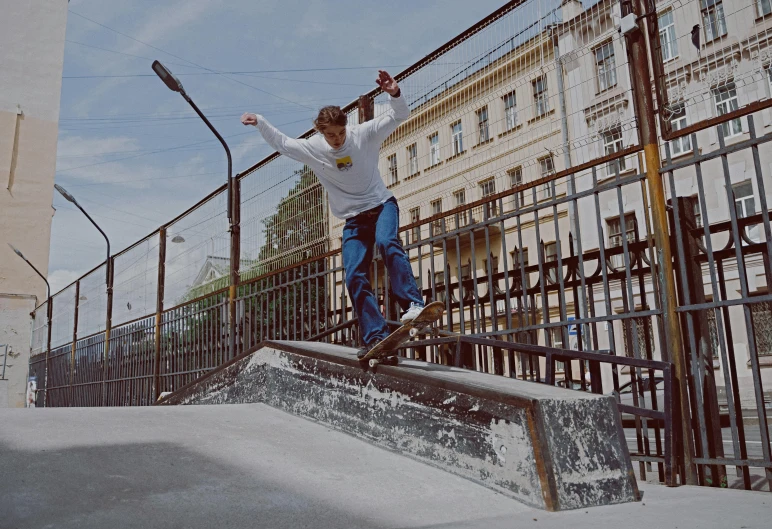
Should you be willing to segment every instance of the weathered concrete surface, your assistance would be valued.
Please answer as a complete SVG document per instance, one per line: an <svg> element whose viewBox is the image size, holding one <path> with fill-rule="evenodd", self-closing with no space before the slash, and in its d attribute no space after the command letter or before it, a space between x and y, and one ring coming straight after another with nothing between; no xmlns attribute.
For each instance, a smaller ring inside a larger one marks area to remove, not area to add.
<svg viewBox="0 0 772 529"><path fill-rule="evenodd" d="M768 529L772 497L767 493L688 487L671 489L644 483L643 502L551 513L531 508L479 485L325 427L262 404L154 407L148 408L0 409L0 528L5 529L158 529L264 528L279 529L310 527L315 529L366 528L592 529L609 528L640 529Z"/></svg>
<svg viewBox="0 0 772 529"><path fill-rule="evenodd" d="M554 511L635 501L639 495L614 399L415 361L405 361L398 367L380 366L376 372L362 371L353 349L327 344L292 342L272 342L164 399L163 404L263 403L321 423L475 481L532 506Z"/></svg>

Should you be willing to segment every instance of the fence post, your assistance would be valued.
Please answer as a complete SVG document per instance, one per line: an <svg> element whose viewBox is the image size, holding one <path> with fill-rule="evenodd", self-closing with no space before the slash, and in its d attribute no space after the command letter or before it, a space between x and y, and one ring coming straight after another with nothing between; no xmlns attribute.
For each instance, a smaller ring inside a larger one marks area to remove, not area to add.
<svg viewBox="0 0 772 529"><path fill-rule="evenodd" d="M157 288L156 316L155 323L155 344L153 374L153 402L157 401L161 393L160 374L161 348L161 335L164 300L165 268L167 230L164 225L159 231L159 252Z"/></svg>
<svg viewBox="0 0 772 529"><path fill-rule="evenodd" d="M231 222L230 228L231 236L230 245L231 249L230 256L230 282L229 295L230 345L229 358L232 359L237 356L236 347L236 337L239 327L236 315L236 301L240 279L240 180L238 176L233 178L231 183L232 187Z"/></svg>
<svg viewBox="0 0 772 529"><path fill-rule="evenodd" d="M107 295L106 312L105 333L104 356L103 364L101 406L107 406L107 381L110 346L110 338L112 322L113 290L113 275L114 259L111 255L106 262L106 291Z"/></svg>
<svg viewBox="0 0 772 529"><path fill-rule="evenodd" d="M713 352L708 321L706 312L712 308L681 314L686 326L686 318L692 318L697 366L689 366L691 359L687 357L687 364L693 376L700 377L702 391L698 399L695 382L689 385L693 396L691 405L702 407L704 412L706 435L708 446L704 446L698 451L703 457L724 458L723 443L716 384L713 372ZM680 282L681 275L676 275L676 279L679 283L679 300L681 305L696 305L706 303L702 278L702 267L698 260L700 252L694 230L698 228L694 213L695 198L689 197L674 197L678 207L679 222L676 226L674 217L672 226L674 233L682 239L684 261L678 265L683 268L685 280ZM711 465L711 473L715 487L726 479L726 466ZM697 419L696 424L695 439L700 442L699 428L703 427ZM688 342L683 344L688 347Z"/></svg>
<svg viewBox="0 0 772 529"><path fill-rule="evenodd" d="M651 202L653 226L658 266L656 280L659 284L660 300L666 347L663 353L674 365L675 379L679 387L680 402L676 403L681 413L681 426L674 428L674 434L679 430L682 437L685 475L681 483L696 485L697 481L690 422L691 416L687 398L687 372L676 305L675 285L663 180L659 170L661 165L658 147L658 139L654 116L654 104L650 83L643 82L637 85L633 82L634 108L638 124L646 162L646 176ZM627 36L628 50L633 79L651 79L648 60L649 51L643 27L645 17L640 17L637 23L642 27ZM650 0L634 0L631 4L623 4L622 16L629 14L630 7L636 15L641 16L647 13L646 7L654 2ZM646 18L650 37L654 33L654 38L659 38L656 29L656 16ZM665 442L674 443L676 439L670 439Z"/></svg>
<svg viewBox="0 0 772 529"><path fill-rule="evenodd" d="M358 100L358 119L359 123L360 123L374 119L374 100L366 95L361 95Z"/></svg>
<svg viewBox="0 0 772 529"><path fill-rule="evenodd" d="M74 406L74 385L75 363L77 344L77 333L79 317L80 280L79 278L75 284L75 298L73 332L71 351L70 372L69 382L70 386L69 391L70 398L69 402L69 406Z"/></svg>
<svg viewBox="0 0 772 529"><path fill-rule="evenodd" d="M43 402L43 407L47 407L48 403L49 369L49 359L51 346L52 328L52 313L53 315L52 297L49 296L47 303L47 336L45 360L43 381L44 385Z"/></svg>

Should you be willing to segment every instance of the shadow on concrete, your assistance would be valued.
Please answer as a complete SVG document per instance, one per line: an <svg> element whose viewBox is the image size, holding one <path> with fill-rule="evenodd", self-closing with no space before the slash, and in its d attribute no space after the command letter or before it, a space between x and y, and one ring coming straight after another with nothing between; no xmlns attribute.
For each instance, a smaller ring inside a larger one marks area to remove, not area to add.
<svg viewBox="0 0 772 529"><path fill-rule="evenodd" d="M266 477L224 463L170 443L147 443L70 447L64 449L25 451L0 443L0 527L7 529L71 528L86 529L161 527L165 529L242 527L291 528L385 527L310 497L304 496Z"/></svg>

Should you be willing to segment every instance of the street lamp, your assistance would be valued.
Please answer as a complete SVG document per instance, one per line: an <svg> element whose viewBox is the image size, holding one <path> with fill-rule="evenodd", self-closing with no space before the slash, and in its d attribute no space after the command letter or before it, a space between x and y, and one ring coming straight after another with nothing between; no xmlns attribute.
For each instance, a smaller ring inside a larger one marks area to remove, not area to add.
<svg viewBox="0 0 772 529"><path fill-rule="evenodd" d="M227 214L229 222L229 230L231 234L231 271L229 299L229 311L232 328L230 334L230 346L231 358L235 357L236 352L235 337L236 303L235 305L236 287L239 277L238 267L240 255L239 242L239 220L234 213L234 204L235 200L234 185L232 174L232 159L229 147L223 138L187 94L178 78L160 62L156 60L152 63L152 69L170 90L180 93L214 134L223 146L226 152L228 168L227 191Z"/></svg>
<svg viewBox="0 0 772 529"><path fill-rule="evenodd" d="M106 308L104 370L102 385L103 391L103 400L106 399L105 388L105 383L109 356L112 304L113 298L112 277L113 269L112 271L111 248L109 239L106 234L70 193L61 186L55 183L54 187L64 198L75 205L97 229L105 239L107 245L106 266L106 284L107 304Z"/></svg>
<svg viewBox="0 0 772 529"><path fill-rule="evenodd" d="M228 218L232 226L232 160L230 151L228 145L219 133L187 94L179 79L175 76L161 63L156 59L152 64L152 69L170 90L180 93L209 128L215 135L225 149L228 163Z"/></svg>
<svg viewBox="0 0 772 529"><path fill-rule="evenodd" d="M183 237L180 235L175 235L171 240L172 243L184 243L185 241L184 237Z"/></svg>
<svg viewBox="0 0 772 529"><path fill-rule="evenodd" d="M47 339L46 348L45 367L44 392L47 388L47 382L49 358L52 329L52 305L50 285L45 276L23 255L21 251L14 247L12 244L8 243L8 246L36 272L44 281L47 287ZM43 408L46 404L46 393L44 393Z"/></svg>

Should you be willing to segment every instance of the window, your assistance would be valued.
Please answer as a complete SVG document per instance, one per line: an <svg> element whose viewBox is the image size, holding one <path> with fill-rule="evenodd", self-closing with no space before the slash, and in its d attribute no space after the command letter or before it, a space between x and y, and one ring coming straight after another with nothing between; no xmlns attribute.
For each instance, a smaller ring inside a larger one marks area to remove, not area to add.
<svg viewBox="0 0 772 529"><path fill-rule="evenodd" d="M488 197L496 193L495 185L495 181L494 177L480 183L481 195L483 198ZM487 211L488 217L493 217L498 215L497 207L497 203L495 202L489 202L484 205L485 211Z"/></svg>
<svg viewBox="0 0 772 529"><path fill-rule="evenodd" d="M772 305L768 302L750 304L756 349L759 356L772 356ZM708 309L706 313L713 356L714 360L719 357L720 349L716 319L716 315L714 309Z"/></svg>
<svg viewBox="0 0 772 529"><path fill-rule="evenodd" d="M772 97L772 63L769 63L771 64L767 66L767 73L768 81L770 92L770 97Z"/></svg>
<svg viewBox="0 0 772 529"><path fill-rule="evenodd" d="M535 117L539 117L545 115L549 110L547 84L546 77L541 77L533 81L533 92L535 113Z"/></svg>
<svg viewBox="0 0 772 529"><path fill-rule="evenodd" d="M455 206L458 207L466 204L465 195L465 189L461 189L453 192ZM464 210L458 214L459 222L459 227L466 226L467 224L467 219L468 211Z"/></svg>
<svg viewBox="0 0 772 529"><path fill-rule="evenodd" d="M459 121L452 125L451 126L453 154L453 155L457 155L463 152L463 141L462 126L461 121Z"/></svg>
<svg viewBox="0 0 772 529"><path fill-rule="evenodd" d="M751 311L757 352L759 356L768 356L772 355L772 305L769 301L751 304Z"/></svg>
<svg viewBox="0 0 772 529"><path fill-rule="evenodd" d="M703 227L702 220L702 216L700 203L697 195L693 195L692 198L693 208L695 223L697 227Z"/></svg>
<svg viewBox="0 0 772 529"><path fill-rule="evenodd" d="M470 264L466 264L460 266L461 278L462 280L466 280L471 279L471 268Z"/></svg>
<svg viewBox="0 0 772 529"><path fill-rule="evenodd" d="M735 84L733 82L713 89L713 93L715 100L717 117L728 113L739 109ZM741 118L736 118L721 124L721 127L725 138L733 136L742 133Z"/></svg>
<svg viewBox="0 0 772 529"><path fill-rule="evenodd" d="M516 249L510 252L510 257L511 255L514 270L520 270L520 250L516 248ZM529 263L528 248L522 248L523 262L523 266L527 267Z"/></svg>
<svg viewBox="0 0 772 529"><path fill-rule="evenodd" d="M539 160L541 177L544 178L555 174L554 163L552 156L547 157ZM553 194L553 182L542 183L541 189L542 195L542 199L552 198Z"/></svg>
<svg viewBox="0 0 772 529"><path fill-rule="evenodd" d="M410 209L409 213L410 215L410 223L412 224L418 222L420 219L420 207ZM416 226L412 228L412 241L415 242L421 240L420 226Z"/></svg>
<svg viewBox="0 0 772 529"><path fill-rule="evenodd" d="M673 10L668 10L658 16L659 35L662 57L662 61L668 61L678 56L678 51L673 14Z"/></svg>
<svg viewBox="0 0 772 529"><path fill-rule="evenodd" d="M520 252L517 248L510 253L512 265L513 274L512 272L513 281L516 285L516 288L519 288L522 280L520 256ZM529 264L528 248L522 248L523 259L522 263L524 268L527 268ZM530 278L527 272L525 274L525 287L530 289Z"/></svg>
<svg viewBox="0 0 772 529"><path fill-rule="evenodd" d="M637 318L623 320L624 351L626 356L634 358L635 346L632 341L633 329L633 319L635 322L635 327L638 352L641 358L645 358L649 357L648 352L653 352L654 346L654 341L653 326L649 317L635 317Z"/></svg>
<svg viewBox="0 0 772 529"><path fill-rule="evenodd" d="M431 211L432 215L436 215L442 213L442 199L438 199L431 202ZM442 220L440 219L432 222L432 235L438 235L442 233Z"/></svg>
<svg viewBox="0 0 772 529"><path fill-rule="evenodd" d="M492 256L491 263L491 270L492 274L496 274L498 272L499 256ZM483 274L487 276L488 259L483 259Z"/></svg>
<svg viewBox="0 0 772 529"><path fill-rule="evenodd" d="M523 183L522 167L518 167L513 169L512 169L507 172L509 176L510 180L510 186L515 187ZM524 205L525 191L521 191L516 193L513 197L513 209L518 209Z"/></svg>
<svg viewBox="0 0 772 529"><path fill-rule="evenodd" d="M608 236L608 248L615 248L623 246L622 229L621 217L616 217L607 220ZM628 213L623 216L625 224L624 228L628 244L636 241L636 218L635 213ZM611 256L611 265L615 268L620 268L624 266L624 254L620 254Z"/></svg>
<svg viewBox="0 0 772 529"><path fill-rule="evenodd" d="M388 162L389 180L389 185L393 185L398 183L397 164L397 160L396 153L391 155L387 157Z"/></svg>
<svg viewBox="0 0 772 529"><path fill-rule="evenodd" d="M720 347L717 324L716 319L716 315L715 310L711 308L705 311L706 316L710 338L710 342L712 350L712 356L715 360L719 357Z"/></svg>
<svg viewBox="0 0 772 529"><path fill-rule="evenodd" d="M505 112L505 127L507 131L513 129L517 124L517 116L516 95L514 91L503 97Z"/></svg>
<svg viewBox="0 0 772 529"><path fill-rule="evenodd" d="M755 200L751 180L746 180L732 186L734 196L736 213L738 218L744 218L755 215ZM755 242L759 240L759 224L752 226L746 226L745 231L746 235L750 240Z"/></svg>
<svg viewBox="0 0 772 529"><path fill-rule="evenodd" d="M439 135L437 131L429 137L430 167L434 166L440 163Z"/></svg>
<svg viewBox="0 0 772 529"><path fill-rule="evenodd" d="M721 0L700 0L702 15L703 25L706 43L723 36L727 34L726 24L722 2Z"/></svg>
<svg viewBox="0 0 772 529"><path fill-rule="evenodd" d="M551 347L555 348L564 349L563 333L562 328L558 327L554 327L549 330L551 341ZM565 362L555 360L555 372L565 372Z"/></svg>
<svg viewBox="0 0 772 529"><path fill-rule="evenodd" d="M772 0L756 0L757 12L759 17L762 17L771 13L772 13Z"/></svg>
<svg viewBox="0 0 772 529"><path fill-rule="evenodd" d="M684 103L682 102L671 108L670 114L671 130L676 131L682 129L687 126L686 107ZM676 139L669 142L672 157L674 157L691 151L691 138L687 135Z"/></svg>
<svg viewBox="0 0 772 529"><path fill-rule="evenodd" d="M418 144L414 143L407 147L408 163L408 168L409 176L415 175L419 172L418 165L417 145Z"/></svg>
<svg viewBox="0 0 772 529"><path fill-rule="evenodd" d="M478 127L479 139L478 143L484 143L490 139L489 133L488 118L488 112L487 105L476 112L478 120Z"/></svg>
<svg viewBox="0 0 772 529"><path fill-rule="evenodd" d="M544 259L545 264L551 263L557 261L557 246L556 242L551 242L544 245L544 250L545 254ZM556 266L549 268L545 267L547 273L548 283L554 284L557 280L557 270Z"/></svg>
<svg viewBox="0 0 772 529"><path fill-rule="evenodd" d="M480 183L481 193L482 197L486 197L495 194L495 180L492 178Z"/></svg>
<svg viewBox="0 0 772 529"><path fill-rule="evenodd" d="M616 127L603 133L602 133L605 155L611 155L624 150L621 127ZM623 172L626 168L626 161L624 157L607 162L607 172L609 176L614 175L618 172Z"/></svg>
<svg viewBox="0 0 772 529"><path fill-rule="evenodd" d="M596 65L596 72L598 87L598 91L602 92L617 85L616 75L615 56L612 42L608 41L594 50Z"/></svg>

